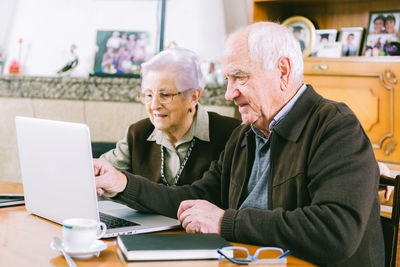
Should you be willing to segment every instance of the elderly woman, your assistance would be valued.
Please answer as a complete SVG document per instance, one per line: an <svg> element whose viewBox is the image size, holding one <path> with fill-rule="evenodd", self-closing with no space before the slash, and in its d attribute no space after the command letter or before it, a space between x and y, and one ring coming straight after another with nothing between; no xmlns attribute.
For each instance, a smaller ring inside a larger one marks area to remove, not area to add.
<svg viewBox="0 0 400 267"><path fill-rule="evenodd" d="M171 48L160 53L142 65L142 87L141 100L145 105L149 118L130 125L125 138L117 143L116 148L100 156L120 170L125 170L142 176L156 182L171 186L189 184L202 177L203 172L207 171L211 161L217 159L233 129L240 124L240 121L211 112L207 112L198 102L205 85L198 58L193 52L182 48Z"/></svg>

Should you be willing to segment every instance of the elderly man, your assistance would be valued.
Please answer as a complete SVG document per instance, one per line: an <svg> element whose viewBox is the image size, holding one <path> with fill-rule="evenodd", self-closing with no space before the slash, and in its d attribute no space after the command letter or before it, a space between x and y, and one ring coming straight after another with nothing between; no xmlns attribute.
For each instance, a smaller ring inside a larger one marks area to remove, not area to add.
<svg viewBox="0 0 400 267"><path fill-rule="evenodd" d="M202 178L190 185L172 188L153 183L141 177L117 171L105 162L95 161L96 183L98 188L137 209L144 208L179 219L187 232L217 233L231 241L278 247L292 250L294 255L320 265L335 266L384 266L383 237L380 224L378 190L379 170L369 141L356 117L346 105L327 100L318 95L310 85L302 84L303 63L301 51L297 41L288 29L275 23L263 22L240 29L228 38L222 56L222 67L228 81L226 99L231 100L238 106L244 125L235 129L218 161L213 162Z"/></svg>

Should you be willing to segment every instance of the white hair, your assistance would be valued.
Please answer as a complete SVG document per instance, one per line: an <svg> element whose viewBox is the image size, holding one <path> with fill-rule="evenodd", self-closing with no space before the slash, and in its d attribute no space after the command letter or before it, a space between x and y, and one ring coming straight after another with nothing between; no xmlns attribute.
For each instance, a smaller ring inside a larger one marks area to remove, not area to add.
<svg viewBox="0 0 400 267"><path fill-rule="evenodd" d="M182 92L191 89L199 89L203 90L205 86L204 78L201 71L199 59L195 53L187 49L175 47L177 48L170 48L161 52L146 62L141 65L141 74L144 79L149 71L168 71L174 78L176 88ZM142 90L145 90L142 84Z"/></svg>
<svg viewBox="0 0 400 267"><path fill-rule="evenodd" d="M271 70L277 66L279 58L284 57L289 57L292 67L292 79L297 82L301 82L303 78L303 71L304 67L302 54L298 40L296 40L291 31L287 28L279 24L270 22L260 22L252 25L248 37L249 56L252 61L261 62L263 63L263 67L265 71Z"/></svg>

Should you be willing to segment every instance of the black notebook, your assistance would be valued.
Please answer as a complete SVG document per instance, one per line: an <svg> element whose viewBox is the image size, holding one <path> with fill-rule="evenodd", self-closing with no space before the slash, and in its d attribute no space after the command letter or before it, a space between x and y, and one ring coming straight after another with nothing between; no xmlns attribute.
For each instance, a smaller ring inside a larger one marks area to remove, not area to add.
<svg viewBox="0 0 400 267"><path fill-rule="evenodd" d="M25 203L23 194L0 194L0 207L5 207L17 205L24 205Z"/></svg>
<svg viewBox="0 0 400 267"><path fill-rule="evenodd" d="M181 260L204 259L217 259L219 256L216 249L225 247L230 245L227 241L217 234L188 234L150 234L126 235L118 236L117 243L122 253L127 261L146 261L169 260Z"/></svg>

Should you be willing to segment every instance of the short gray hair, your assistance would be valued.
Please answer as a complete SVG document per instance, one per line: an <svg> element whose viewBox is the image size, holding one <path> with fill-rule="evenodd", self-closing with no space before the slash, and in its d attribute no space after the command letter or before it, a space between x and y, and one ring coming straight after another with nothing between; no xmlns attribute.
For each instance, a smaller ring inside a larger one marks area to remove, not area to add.
<svg viewBox="0 0 400 267"><path fill-rule="evenodd" d="M191 89L199 89L203 90L205 86L204 78L201 71L199 59L195 53L187 49L178 47L174 48L170 48L159 53L146 62L141 65L141 74L144 79L149 71L169 71L174 77L176 88L182 92ZM142 90L148 89L143 87L143 82L142 84Z"/></svg>
<svg viewBox="0 0 400 267"><path fill-rule="evenodd" d="M249 56L252 61L261 62L263 63L263 67L265 71L271 70L277 66L278 60L281 57L287 57L290 59L292 66L292 78L294 81L301 82L303 78L303 74L304 66L302 54L298 40L296 40L291 31L287 28L279 24L270 22L260 22L252 25L248 37Z"/></svg>

